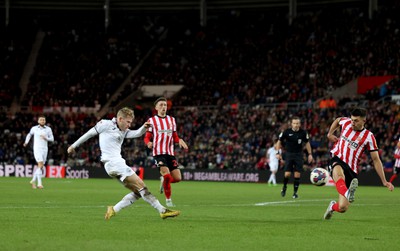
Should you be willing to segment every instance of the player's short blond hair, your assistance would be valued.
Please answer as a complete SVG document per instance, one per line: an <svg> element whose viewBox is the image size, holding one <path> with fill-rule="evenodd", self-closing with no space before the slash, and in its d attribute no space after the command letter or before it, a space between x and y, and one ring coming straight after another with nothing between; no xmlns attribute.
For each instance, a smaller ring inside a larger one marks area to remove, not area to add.
<svg viewBox="0 0 400 251"><path fill-rule="evenodd" d="M134 111L131 109L127 107L124 107L120 109L117 113L117 117L120 117L125 118L130 117L134 118Z"/></svg>

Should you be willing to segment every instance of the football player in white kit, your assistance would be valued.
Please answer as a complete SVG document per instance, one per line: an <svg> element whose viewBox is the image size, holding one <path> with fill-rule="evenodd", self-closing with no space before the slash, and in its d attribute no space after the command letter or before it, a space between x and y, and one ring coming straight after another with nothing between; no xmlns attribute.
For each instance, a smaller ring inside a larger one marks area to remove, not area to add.
<svg viewBox="0 0 400 251"><path fill-rule="evenodd" d="M43 188L42 179L42 171L47 158L48 152L48 142L54 142L54 137L51 128L48 126L46 126L46 118L43 116L38 116L38 125L32 127L26 137L25 141L23 145L25 147L27 146L32 136L34 137L33 148L34 157L37 163L37 168L33 174L33 178L30 182L33 189L37 188L41 189ZM37 180L37 186L35 185Z"/></svg>
<svg viewBox="0 0 400 251"><path fill-rule="evenodd" d="M276 174L278 170L280 161L277 155L281 154L281 151L278 149L277 140L278 139L274 140L274 145L268 149L267 154L268 163L270 170L271 173L267 183L270 185L276 186Z"/></svg>
<svg viewBox="0 0 400 251"><path fill-rule="evenodd" d="M98 135L101 153L101 160L103 163L106 171L110 177L118 179L126 188L132 191L128 194L119 202L114 206L108 206L104 219L108 220L121 210L129 206L141 197L159 212L161 218L164 219L171 217L175 217L179 215L181 211L172 210L168 209L161 205L157 198L149 192L145 184L131 168L126 163L121 154L121 147L125 138L137 138L145 134L146 130L151 124L146 121L138 130L130 130L129 128L133 122L134 116L134 111L126 107L119 110L116 117L111 120L104 119L100 121L93 127L83 135L67 149L69 154L74 153L76 148L89 139Z"/></svg>

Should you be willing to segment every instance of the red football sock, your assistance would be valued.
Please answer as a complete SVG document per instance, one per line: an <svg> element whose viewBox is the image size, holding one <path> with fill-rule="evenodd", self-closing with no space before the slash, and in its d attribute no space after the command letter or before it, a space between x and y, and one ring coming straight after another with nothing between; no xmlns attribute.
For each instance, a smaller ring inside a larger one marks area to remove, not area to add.
<svg viewBox="0 0 400 251"><path fill-rule="evenodd" d="M340 204L336 203L332 206L332 210L340 213L344 213L339 210L339 205Z"/></svg>
<svg viewBox="0 0 400 251"><path fill-rule="evenodd" d="M163 186L164 190L164 192L166 199L170 199L171 195L171 181L173 180L172 176L168 173L163 176L164 178Z"/></svg>
<svg viewBox="0 0 400 251"><path fill-rule="evenodd" d="M397 174L393 174L391 177L389 182L391 183L397 178Z"/></svg>
<svg viewBox="0 0 400 251"><path fill-rule="evenodd" d="M344 180L345 179L340 178L336 183L335 186L336 184L336 188L339 193L340 194L344 196L348 189L346 186L346 184Z"/></svg>

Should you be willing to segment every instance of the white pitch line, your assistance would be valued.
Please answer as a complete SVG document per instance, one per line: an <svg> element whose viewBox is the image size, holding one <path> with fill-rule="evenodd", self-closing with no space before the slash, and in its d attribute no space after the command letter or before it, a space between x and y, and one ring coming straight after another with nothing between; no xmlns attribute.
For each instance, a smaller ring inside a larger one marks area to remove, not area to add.
<svg viewBox="0 0 400 251"><path fill-rule="evenodd" d="M56 209L73 208L106 208L107 206L103 205L105 206L0 206L0 209Z"/></svg>
<svg viewBox="0 0 400 251"><path fill-rule="evenodd" d="M252 204L228 204L212 205L208 204L200 205L195 205L195 207L239 207L258 206L281 205L293 204L295 203L299 204L313 202L327 202L331 200L326 199L324 200L297 200L275 201L263 202ZM88 208L106 208L108 205L83 205L79 206L79 205L74 206L64 205L66 206L60 205L56 205L52 206L47 204L42 206L0 206L0 210L3 209L60 209L73 208L77 209ZM372 204L366 203L353 203L352 206L396 206L399 204L390 204L370 203ZM136 204L132 207L147 207L147 204ZM194 205L183 204L178 206L181 208L187 207L191 207Z"/></svg>
<svg viewBox="0 0 400 251"><path fill-rule="evenodd" d="M329 201L327 200L293 200L289 201L278 201L264 202L253 204L256 206L264 206L278 204L284 204L300 202L316 202Z"/></svg>

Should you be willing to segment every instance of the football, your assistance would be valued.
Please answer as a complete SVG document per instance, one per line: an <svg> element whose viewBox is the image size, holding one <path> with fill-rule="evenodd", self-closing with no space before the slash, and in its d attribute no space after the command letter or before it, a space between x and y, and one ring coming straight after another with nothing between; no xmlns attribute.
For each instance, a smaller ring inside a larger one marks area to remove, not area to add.
<svg viewBox="0 0 400 251"><path fill-rule="evenodd" d="M329 172L325 169L318 167L311 171L310 178L311 183L314 185L318 186L322 186L329 182Z"/></svg>

